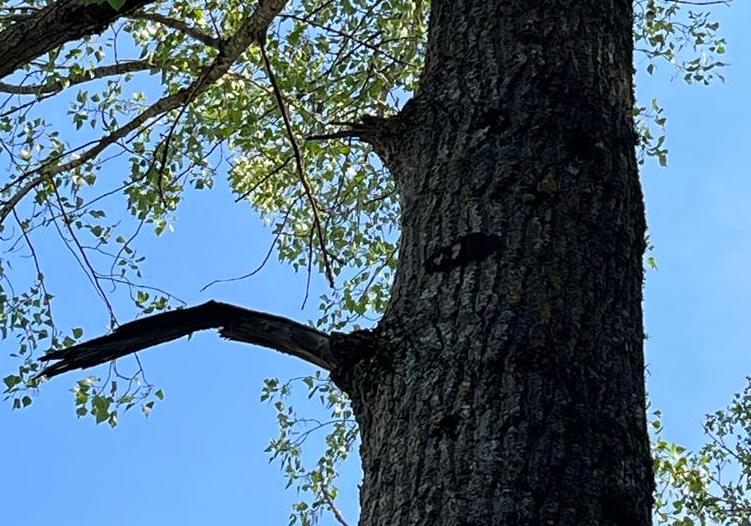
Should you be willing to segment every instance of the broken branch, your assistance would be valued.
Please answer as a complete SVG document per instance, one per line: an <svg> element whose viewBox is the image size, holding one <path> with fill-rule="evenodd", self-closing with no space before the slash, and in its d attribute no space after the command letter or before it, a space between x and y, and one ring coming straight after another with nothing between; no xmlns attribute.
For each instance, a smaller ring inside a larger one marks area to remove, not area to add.
<svg viewBox="0 0 751 526"><path fill-rule="evenodd" d="M72 370L90 368L151 347L186 336L201 330L218 329L221 336L228 339L267 347L291 355L328 370L334 369L338 364L330 348L328 334L286 318L215 301L211 301L197 306L161 313L127 323L117 328L111 333L65 349L49 351L38 359L44 362L57 362L46 366L37 376L51 378Z"/></svg>

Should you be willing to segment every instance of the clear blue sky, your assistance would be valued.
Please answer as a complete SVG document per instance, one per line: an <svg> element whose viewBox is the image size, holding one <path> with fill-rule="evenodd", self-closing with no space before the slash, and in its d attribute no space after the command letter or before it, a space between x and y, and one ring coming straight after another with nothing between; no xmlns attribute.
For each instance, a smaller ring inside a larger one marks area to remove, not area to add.
<svg viewBox="0 0 751 526"><path fill-rule="evenodd" d="M136 411L122 418L118 429L75 418L70 390L76 374L50 381L29 410L11 412L7 405L0 407L0 517L4 525L41 526L158 525L285 525L295 493L284 489L284 478L263 451L275 431L274 409L258 401L263 378L271 376L286 378L312 372L308 365L259 348L224 342L207 332L141 354L150 380L163 388L168 396L147 420ZM694 447L701 443L701 415L724 405L751 371L751 112L747 94L751 79L751 2L738 0L732 8L719 10L729 44L727 84L704 87L640 77L639 91L643 99L657 95L668 112L670 164L666 170L648 162L643 171L651 236L660 270L648 272L646 293L647 357L650 367L649 388L654 405L664 411L667 437ZM140 247L148 255L147 278L192 303L215 298L304 320L315 318L314 310L300 311L306 277L276 264L250 280L198 291L209 280L244 273L261 260L271 238L245 205L233 205L223 185L217 191L188 194L176 231L155 242L147 239ZM107 316L73 264L54 252L43 254L51 288L57 293L56 310L62 325L83 326L90 337L106 330ZM358 462L354 462L344 471L342 509L353 524L357 515ZM0 376L10 373L7 343L0 358ZM312 298L324 286L315 282ZM334 524L327 516L321 524Z"/></svg>

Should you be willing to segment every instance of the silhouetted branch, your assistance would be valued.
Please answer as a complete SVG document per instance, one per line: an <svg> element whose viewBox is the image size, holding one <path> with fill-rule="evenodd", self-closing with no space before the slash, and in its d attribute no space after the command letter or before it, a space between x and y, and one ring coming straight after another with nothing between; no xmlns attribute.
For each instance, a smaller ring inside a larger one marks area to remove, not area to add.
<svg viewBox="0 0 751 526"><path fill-rule="evenodd" d="M59 0L29 14L15 18L15 22L0 32L0 78L5 77L36 58L68 42L102 32L115 20L133 11L153 2L153 0L126 0L119 10L114 9L106 2L94 3L83 0Z"/></svg>
<svg viewBox="0 0 751 526"><path fill-rule="evenodd" d="M387 124L388 120L380 117L365 115L360 118L360 122L346 122L334 121L329 124L344 127L344 129L328 133L309 135L304 138L309 141L321 141L346 138L354 138L372 144L376 143L388 133L387 128Z"/></svg>
<svg viewBox="0 0 751 526"><path fill-rule="evenodd" d="M38 376L50 378L73 370L90 368L151 347L186 336L201 330L218 329L221 336L228 339L267 347L302 359L317 366L330 370L337 366L337 362L330 348L328 335L313 328L286 318L215 301L210 301L198 306L160 313L122 325L109 334L65 349L50 351L41 357L39 361L56 362L46 367Z"/></svg>
<svg viewBox="0 0 751 526"><path fill-rule="evenodd" d="M57 92L74 85L105 77L147 70L154 70L159 69L148 60L135 60L120 62L115 64L95 67L82 73L77 74L73 74L63 79L50 81L42 84L30 85L14 85L0 82L0 92L23 95L37 95Z"/></svg>

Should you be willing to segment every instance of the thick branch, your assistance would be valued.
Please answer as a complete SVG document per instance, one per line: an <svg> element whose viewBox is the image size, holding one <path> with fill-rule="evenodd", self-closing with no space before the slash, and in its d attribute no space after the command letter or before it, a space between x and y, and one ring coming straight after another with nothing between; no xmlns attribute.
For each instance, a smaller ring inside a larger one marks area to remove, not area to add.
<svg viewBox="0 0 751 526"><path fill-rule="evenodd" d="M334 122L330 124L341 126L345 128L336 131L320 134L310 135L304 138L308 141L323 141L339 139L355 139L370 144L382 160L387 161L391 155L391 150L394 142L399 140L400 135L399 128L399 115L389 118L384 118L375 116L365 115L360 118L360 122Z"/></svg>
<svg viewBox="0 0 751 526"><path fill-rule="evenodd" d="M95 67L78 74L73 74L63 79L49 81L43 84L29 85L13 85L0 82L0 92L23 95L38 95L56 92L71 86L94 80L112 76L149 70L155 70L158 68L147 59L121 62L115 64Z"/></svg>
<svg viewBox="0 0 751 526"><path fill-rule="evenodd" d="M115 10L106 2L96 4L88 3L84 0L60 0L28 15L18 18L16 22L0 32L0 78L7 76L37 57L68 42L102 32L115 20L135 10L153 2L153 0L126 0L120 10Z"/></svg>
<svg viewBox="0 0 751 526"><path fill-rule="evenodd" d="M41 357L40 361L57 361L44 369L38 376L50 378L72 370L89 368L205 329L218 329L222 337L232 340L264 346L302 359L330 371L338 365L330 347L328 335L313 328L286 318L213 301L198 306L157 314L122 325L110 334L65 349L50 351Z"/></svg>
<svg viewBox="0 0 751 526"><path fill-rule="evenodd" d="M321 141L344 138L354 138L368 143L372 143L383 137L387 133L388 119L369 115L365 115L360 118L360 122L332 122L331 124L344 127L344 129L328 133L311 135L304 137L309 141Z"/></svg>

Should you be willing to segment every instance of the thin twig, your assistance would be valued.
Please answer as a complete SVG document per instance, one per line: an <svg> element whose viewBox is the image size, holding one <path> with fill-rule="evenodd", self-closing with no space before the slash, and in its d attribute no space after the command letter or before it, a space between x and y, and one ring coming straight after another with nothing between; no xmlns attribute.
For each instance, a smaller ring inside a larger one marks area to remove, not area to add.
<svg viewBox="0 0 751 526"><path fill-rule="evenodd" d="M39 281L40 287L44 295L43 302L47 309L48 316L52 319L51 295L47 291L43 274L41 270L41 266L34 246L16 210L14 208L12 212L24 239L30 251L37 275L37 280ZM56 329L53 325L53 337L56 333Z"/></svg>
<svg viewBox="0 0 751 526"><path fill-rule="evenodd" d="M218 38L205 33L201 30L187 24L180 20L157 13L136 13L128 16L128 18L136 20L145 20L158 23L176 30L211 47L219 48L222 41Z"/></svg>
<svg viewBox="0 0 751 526"><path fill-rule="evenodd" d="M311 281L312 272L313 252L313 240L314 232L315 228L311 228L310 233L308 239L308 255L307 270L306 281L305 294L301 306L301 310L304 309L306 304L309 297Z"/></svg>
<svg viewBox="0 0 751 526"><path fill-rule="evenodd" d="M324 487L322 493L330 510L339 524L342 526L349 526L348 522L346 521L341 512L335 505L333 500L326 487Z"/></svg>
<svg viewBox="0 0 751 526"><path fill-rule="evenodd" d="M38 95L58 92L68 87L79 84L111 76L137 72L148 70L156 70L157 68L151 61L144 59L121 62L110 65L96 67L77 74L72 74L62 79L33 85L13 85L0 82L0 92L23 95Z"/></svg>
<svg viewBox="0 0 751 526"><path fill-rule="evenodd" d="M277 244L282 234L293 209L302 196L299 196L288 209L284 216L283 221L270 246L265 256L260 264L255 269L248 273L243 275L230 278L216 279L207 284L200 289L200 293L204 291L215 284L231 282L243 280L251 277L255 275L265 267L273 252L273 250Z"/></svg>
<svg viewBox="0 0 751 526"><path fill-rule="evenodd" d="M260 48L265 67L276 99L295 158L297 172L306 195L312 209L314 224L321 249L324 269L328 281L331 288L335 286L333 273L331 267L327 250L324 233L321 224L318 211L318 204L308 181L305 175L302 155L294 135L283 97L272 69L264 44L261 42Z"/></svg>
<svg viewBox="0 0 751 526"><path fill-rule="evenodd" d="M93 281L94 285L106 306L110 319L110 323L113 328L119 324L114 313L114 309L102 287L95 269L86 254L85 250L78 239L71 225L72 220L70 219L65 211L64 204L58 190L57 185L54 181L50 181L54 193L59 207L63 216L63 221L73 241L77 247L84 263Z"/></svg>
<svg viewBox="0 0 751 526"><path fill-rule="evenodd" d="M375 45L342 31L330 26L316 22L291 14L282 14L281 17L291 19L305 23L344 38L350 40L356 44L360 45L384 56L393 61L406 66L417 67L416 65L398 58L381 49L379 45Z"/></svg>
<svg viewBox="0 0 751 526"><path fill-rule="evenodd" d="M248 197L262 184L286 167L292 159L292 157L287 157L283 163L272 170L252 187L241 195L235 199L236 203Z"/></svg>
<svg viewBox="0 0 751 526"><path fill-rule="evenodd" d="M110 275L114 275L114 270L118 263L121 259L122 254L129 248L129 244L133 242L140 232L146 221L145 217L144 219L141 219L135 231L122 245L118 251L113 257L113 261L110 267L109 271Z"/></svg>

